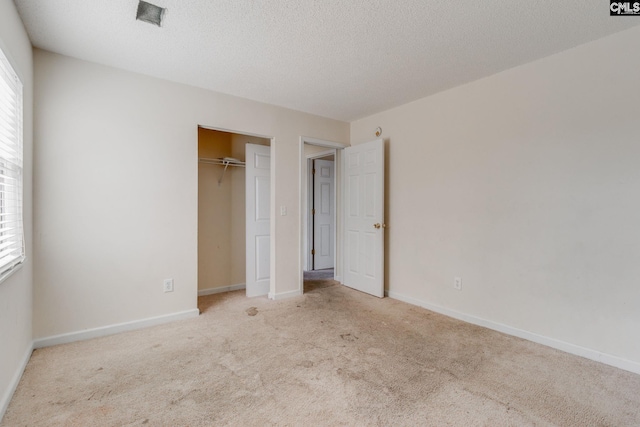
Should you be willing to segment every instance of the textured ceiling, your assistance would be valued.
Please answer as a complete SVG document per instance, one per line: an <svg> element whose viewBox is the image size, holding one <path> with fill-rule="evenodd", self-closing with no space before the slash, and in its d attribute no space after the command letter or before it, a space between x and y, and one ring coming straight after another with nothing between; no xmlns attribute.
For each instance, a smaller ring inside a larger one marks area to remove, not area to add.
<svg viewBox="0 0 640 427"><path fill-rule="evenodd" d="M640 19L611 17L605 0L246 0L147 0L167 9L162 29L135 19L138 0L15 0L34 46L73 57L251 99L346 121L357 119L569 48L639 24Z"/></svg>

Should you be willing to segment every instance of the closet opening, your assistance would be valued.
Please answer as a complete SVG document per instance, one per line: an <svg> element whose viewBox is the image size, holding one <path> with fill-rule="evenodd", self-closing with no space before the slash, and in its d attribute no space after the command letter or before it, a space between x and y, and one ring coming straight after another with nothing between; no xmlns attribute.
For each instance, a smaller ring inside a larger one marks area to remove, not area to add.
<svg viewBox="0 0 640 427"><path fill-rule="evenodd" d="M198 296L247 289L247 294L251 288L254 296L261 294L266 282L265 296L268 291L270 275L269 268L269 206L270 170L269 161L271 140L268 138L212 129L198 126ZM254 178L251 182L258 182L259 197L251 198L265 204L253 209L259 216L251 221L254 227L250 228L247 213L247 173L253 173ZM254 246L256 241L259 246L261 259L253 260L252 270L247 262L251 257L246 248ZM259 232L258 222L264 228L266 222L266 236L252 236L247 246L247 230L251 233ZM257 166L253 160L247 165L246 152L263 154ZM258 278L261 282L259 291L255 291L255 280L247 280L247 274L251 270L250 279ZM256 173L261 176L255 179Z"/></svg>

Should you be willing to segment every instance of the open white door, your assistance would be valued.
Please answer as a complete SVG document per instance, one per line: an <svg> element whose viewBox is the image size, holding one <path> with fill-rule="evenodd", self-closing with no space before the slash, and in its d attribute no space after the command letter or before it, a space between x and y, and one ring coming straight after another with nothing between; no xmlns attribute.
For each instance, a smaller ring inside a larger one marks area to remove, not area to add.
<svg viewBox="0 0 640 427"><path fill-rule="evenodd" d="M270 147L252 144L246 144L246 254L246 296L251 297L268 294L270 285Z"/></svg>
<svg viewBox="0 0 640 427"><path fill-rule="evenodd" d="M325 269L334 267L334 232L335 228L334 221L334 161L315 159L314 164L314 208L312 212L314 224L313 249L313 270Z"/></svg>
<svg viewBox="0 0 640 427"><path fill-rule="evenodd" d="M385 229L384 218L384 143L381 139L344 149L344 218L345 222L344 243L344 285L378 297L384 297L384 233Z"/></svg>

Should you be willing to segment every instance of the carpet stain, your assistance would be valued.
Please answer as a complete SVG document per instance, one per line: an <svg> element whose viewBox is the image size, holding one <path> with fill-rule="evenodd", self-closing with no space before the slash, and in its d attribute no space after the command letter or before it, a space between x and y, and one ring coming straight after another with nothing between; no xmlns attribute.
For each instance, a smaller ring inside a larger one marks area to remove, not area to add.
<svg viewBox="0 0 640 427"><path fill-rule="evenodd" d="M343 340L347 341L352 342L360 338L358 338L358 337L349 333L350 334L341 334L340 336Z"/></svg>
<svg viewBox="0 0 640 427"><path fill-rule="evenodd" d="M251 307L246 310L247 315L252 316L256 316L258 314L258 310L257 307Z"/></svg>

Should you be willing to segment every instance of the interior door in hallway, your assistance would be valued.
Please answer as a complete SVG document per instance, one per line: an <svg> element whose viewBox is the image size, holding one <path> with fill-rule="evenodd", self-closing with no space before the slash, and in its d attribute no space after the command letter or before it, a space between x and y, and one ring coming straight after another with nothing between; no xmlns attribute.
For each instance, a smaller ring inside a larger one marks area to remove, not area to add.
<svg viewBox="0 0 640 427"><path fill-rule="evenodd" d="M313 229L313 270L333 268L334 264L335 209L334 202L334 161L316 159L314 162L314 172L313 176L314 184Z"/></svg>
<svg viewBox="0 0 640 427"><path fill-rule="evenodd" d="M246 144L246 254L246 295L250 297L268 294L270 285L270 147L252 144Z"/></svg>
<svg viewBox="0 0 640 427"><path fill-rule="evenodd" d="M384 297L384 234L385 230L384 215L384 141L380 139L374 141L345 148L344 153L344 218L345 222L344 241L345 254L344 277L345 285L378 297Z"/></svg>

